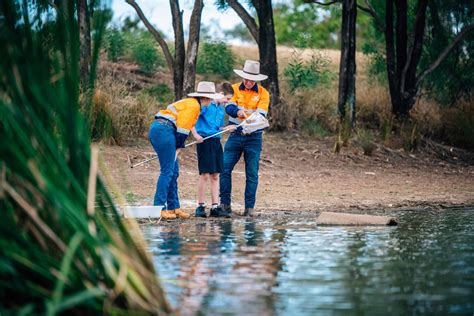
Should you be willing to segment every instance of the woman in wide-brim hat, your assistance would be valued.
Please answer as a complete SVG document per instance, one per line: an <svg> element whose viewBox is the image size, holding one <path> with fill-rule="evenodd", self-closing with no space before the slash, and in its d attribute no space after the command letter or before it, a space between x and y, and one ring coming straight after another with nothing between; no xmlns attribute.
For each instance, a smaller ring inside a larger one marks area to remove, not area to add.
<svg viewBox="0 0 474 316"><path fill-rule="evenodd" d="M155 121L151 126L149 133L149 139L158 156L160 164L160 174L157 182L154 200L154 205L163 207L162 218L188 218L190 215L180 210L180 204L178 196L177 179L179 175L179 165L177 157L177 150L185 147L185 142L191 130L194 126L200 114L201 106L209 105L212 99L220 99L224 96L216 92L215 86L213 82L206 82L199 82L195 92L188 94L188 97L169 105L166 109L159 111L155 116Z"/></svg>

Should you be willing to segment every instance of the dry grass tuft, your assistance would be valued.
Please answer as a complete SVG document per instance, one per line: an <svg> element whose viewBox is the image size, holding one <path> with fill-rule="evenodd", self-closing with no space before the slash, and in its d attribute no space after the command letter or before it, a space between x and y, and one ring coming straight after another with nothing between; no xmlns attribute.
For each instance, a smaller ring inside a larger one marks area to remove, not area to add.
<svg viewBox="0 0 474 316"><path fill-rule="evenodd" d="M386 88L376 83L368 83L366 79L363 78L357 82L356 93L356 97L358 109L356 113L358 124L370 128L378 129L391 119L390 97Z"/></svg>
<svg viewBox="0 0 474 316"><path fill-rule="evenodd" d="M113 140L119 144L125 141L129 141L139 137L146 137L146 133L152 121L154 114L159 110L160 106L156 100L144 91L136 92L131 91L126 81L115 78L110 74L106 74L99 77L97 92L100 94L96 97L103 101L111 118L114 134Z"/></svg>
<svg viewBox="0 0 474 316"><path fill-rule="evenodd" d="M462 147L467 149L474 150L474 100L459 102L458 107L453 107L442 111L443 122L443 126L440 137L451 144Z"/></svg>
<svg viewBox="0 0 474 316"><path fill-rule="evenodd" d="M333 88L327 88L317 87L313 89L303 89L290 93L288 88L283 81L282 86L281 99L282 101L280 105L272 109L272 127L277 130L285 130L300 129L309 122L316 122L327 131L334 132L336 127L337 117L336 111L337 99L337 91Z"/></svg>
<svg viewBox="0 0 474 316"><path fill-rule="evenodd" d="M411 111L410 114L413 119L418 125L419 130L422 135L431 135L438 134L442 126L442 117L441 110L438 104L430 100L423 99L419 99L419 100Z"/></svg>

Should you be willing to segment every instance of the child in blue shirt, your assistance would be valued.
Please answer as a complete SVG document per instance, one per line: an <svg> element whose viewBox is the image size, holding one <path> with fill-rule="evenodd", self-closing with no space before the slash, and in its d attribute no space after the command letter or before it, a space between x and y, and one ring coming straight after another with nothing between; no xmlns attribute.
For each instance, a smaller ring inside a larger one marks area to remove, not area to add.
<svg viewBox="0 0 474 316"><path fill-rule="evenodd" d="M223 99L213 101L207 106L202 106L200 115L192 132L194 137L198 142L197 147L198 167L200 175L198 185L198 207L195 213L195 217L207 217L205 210L205 186L210 179L210 187L212 204L210 216L219 217L217 206L218 206L219 190L219 176L223 167L223 151L221 143L221 134L215 136L204 141L202 139L217 133L221 131L225 125L225 105L233 95L233 90L232 86L229 82L225 82L220 85L221 90L224 95ZM225 127L233 130L234 126Z"/></svg>

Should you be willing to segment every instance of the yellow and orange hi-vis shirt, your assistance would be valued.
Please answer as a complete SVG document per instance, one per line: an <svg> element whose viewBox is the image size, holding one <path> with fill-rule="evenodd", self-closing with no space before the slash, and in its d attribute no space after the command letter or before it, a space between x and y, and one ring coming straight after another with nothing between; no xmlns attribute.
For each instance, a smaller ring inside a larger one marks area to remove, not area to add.
<svg viewBox="0 0 474 316"><path fill-rule="evenodd" d="M234 96L231 98L230 103L226 108L226 113L229 114L229 122L236 124L240 124L243 119L237 117L238 110L244 110L247 114L251 114L256 111L266 117L269 108L270 100L270 96L268 91L260 85L256 83L252 89L246 89L243 83L237 83L232 85L234 92Z"/></svg>
<svg viewBox="0 0 474 316"><path fill-rule="evenodd" d="M166 119L170 121L175 125L177 134L176 137L177 144L177 148L184 148L184 143L194 125L195 125L200 113L201 108L199 100L193 97L191 98L186 98L178 101L171 104L164 110L159 111L155 116L155 118L162 118Z"/></svg>

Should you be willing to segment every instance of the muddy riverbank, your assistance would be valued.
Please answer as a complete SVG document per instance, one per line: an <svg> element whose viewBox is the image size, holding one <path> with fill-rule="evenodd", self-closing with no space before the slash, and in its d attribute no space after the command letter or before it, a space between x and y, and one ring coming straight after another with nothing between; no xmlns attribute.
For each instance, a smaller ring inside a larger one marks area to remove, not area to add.
<svg viewBox="0 0 474 316"><path fill-rule="evenodd" d="M322 139L309 138L294 134L267 133L264 137L264 146L261 159L259 185L257 196L256 210L261 216L280 215L314 214L323 211L354 211L358 213L377 213L385 210L439 208L468 205L474 205L474 166L455 155L456 151L442 159L439 154L422 148L416 154L378 145L372 156L363 155L362 149L355 142L344 148L339 154L333 154L334 139L330 137ZM101 145L102 157L111 179L117 187L115 194L122 194L128 204L151 205L159 170L159 164L156 160L134 169L130 169L130 163L136 163L155 154L146 140L140 140L136 144L127 146L111 146ZM183 209L192 212L196 206L198 173L195 148L187 148L180 155L179 193ZM237 213L243 210L245 179L243 159L237 166L233 174L233 208Z"/></svg>

